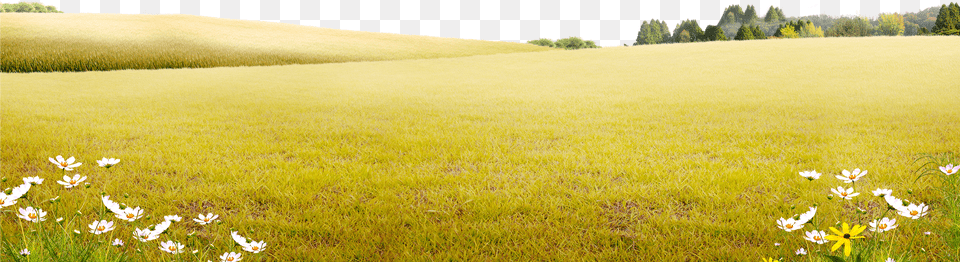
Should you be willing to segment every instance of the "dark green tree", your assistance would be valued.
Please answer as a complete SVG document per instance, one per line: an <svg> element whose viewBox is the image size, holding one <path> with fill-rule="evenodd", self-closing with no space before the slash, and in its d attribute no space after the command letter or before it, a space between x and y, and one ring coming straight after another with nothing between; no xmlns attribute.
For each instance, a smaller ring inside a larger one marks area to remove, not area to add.
<svg viewBox="0 0 960 262"><path fill-rule="evenodd" d="M748 24L752 24L759 20L757 13L753 5L748 5L744 13L741 23Z"/></svg>
<svg viewBox="0 0 960 262"><path fill-rule="evenodd" d="M919 34L920 34L920 28L917 24L909 22L905 22L906 26L905 24L904 36L915 36Z"/></svg>
<svg viewBox="0 0 960 262"><path fill-rule="evenodd" d="M687 31L690 37L690 42L700 41L704 41L704 35L703 30L698 24L697 20L683 20L675 29L673 35L677 36L683 31Z"/></svg>
<svg viewBox="0 0 960 262"><path fill-rule="evenodd" d="M758 40L763 39L767 39L767 36L765 32L761 29L759 25L758 25L754 27L752 33L753 39L757 39Z"/></svg>
<svg viewBox="0 0 960 262"><path fill-rule="evenodd" d="M661 23L657 20L652 20L648 22L644 20L643 24L642 24L636 40L636 44L639 45L658 44L663 42L663 36L661 27Z"/></svg>
<svg viewBox="0 0 960 262"><path fill-rule="evenodd" d="M707 41L724 41L728 40L723 30L720 26L708 25L705 31L705 36Z"/></svg>
<svg viewBox="0 0 960 262"><path fill-rule="evenodd" d="M753 30L749 27L745 25L741 25L741 26L738 31L736 37L733 39L742 41L745 40L752 40L754 39L753 34Z"/></svg>
<svg viewBox="0 0 960 262"><path fill-rule="evenodd" d="M960 6L956 3L951 3L948 5L942 5L938 16L932 30L933 33L943 35L960 35Z"/></svg>
<svg viewBox="0 0 960 262"><path fill-rule="evenodd" d="M742 23L742 18L744 14L743 10L740 5L731 5L725 9L720 21L719 20L718 25L721 25L733 23Z"/></svg>
<svg viewBox="0 0 960 262"><path fill-rule="evenodd" d="M775 7L771 6L768 10L764 17L764 22L769 23L781 21L779 15L776 11Z"/></svg>
<svg viewBox="0 0 960 262"><path fill-rule="evenodd" d="M666 22L664 21L660 21L660 27L662 35L662 38L664 43L668 43L672 42L672 37Z"/></svg>

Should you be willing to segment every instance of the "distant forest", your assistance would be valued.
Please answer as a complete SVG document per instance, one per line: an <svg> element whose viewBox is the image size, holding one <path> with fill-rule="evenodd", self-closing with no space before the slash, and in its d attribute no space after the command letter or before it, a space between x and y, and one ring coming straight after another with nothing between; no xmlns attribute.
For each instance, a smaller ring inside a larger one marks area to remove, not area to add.
<svg viewBox="0 0 960 262"><path fill-rule="evenodd" d="M55 6L50 5L46 6L40 3L33 3L22 2L18 3L3 3L0 7L0 13L12 12L25 13L63 13L62 11L58 11Z"/></svg>
<svg viewBox="0 0 960 262"><path fill-rule="evenodd" d="M737 40L747 40L779 38L825 37L905 36L926 35L960 35L960 6L956 2L951 4L928 8L915 13L897 14L881 14L876 18L858 17L854 16L834 17L823 15L817 15L798 17L785 17L782 9L771 6L762 19L754 6L748 5L745 10L739 5L732 5L726 8L717 25L708 25L705 29L701 28L696 20L683 20L671 33L665 21L654 20L646 21L642 24L634 45Z"/></svg>

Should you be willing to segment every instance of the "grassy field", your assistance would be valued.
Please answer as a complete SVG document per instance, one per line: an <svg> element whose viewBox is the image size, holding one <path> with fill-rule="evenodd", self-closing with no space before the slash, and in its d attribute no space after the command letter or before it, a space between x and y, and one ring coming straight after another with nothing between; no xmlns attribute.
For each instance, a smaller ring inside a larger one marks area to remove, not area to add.
<svg viewBox="0 0 960 262"><path fill-rule="evenodd" d="M224 225L270 243L264 258L279 260L531 260L758 261L760 257L790 255L796 246L775 247L790 235L776 228L776 219L825 201L830 188L842 185L833 175L856 168L870 170L856 200L845 202L847 212L859 206L873 213L882 208L869 191L875 186L915 192L908 198L933 205L932 214L918 221L903 218L895 243L912 242L876 255L897 257L908 252L942 258L957 255L937 230L949 223L927 183L915 182L916 154L957 152L960 147L960 59L960 37L874 37L722 42L541 52L419 60L285 66L64 73L1 74L2 131L0 173L11 179L0 187L13 187L21 176L42 176L52 183L62 175L46 159L57 155L76 156L85 164L78 171L90 177L91 189L46 191L31 197L67 199L56 209L83 211L83 222L96 218L98 192L131 196L125 202L142 206L154 217L175 213L188 218L207 211L221 214ZM170 238L183 239L194 230L204 237L217 236L191 223L171 227ZM117 157L123 161L109 171L94 167L100 157ZM832 222L847 215L826 205L816 215ZM797 174L813 168L825 176L810 183ZM3 214L3 227L10 232L15 216ZM147 258L159 258L159 250L150 246ZM291 26L249 22L253 25L285 28ZM923 255L896 261L927 261ZM67 202L82 197L91 201Z"/></svg>
<svg viewBox="0 0 960 262"><path fill-rule="evenodd" d="M408 59L421 59L521 52L544 51L549 49L526 44L350 31L267 22L224 19L187 15L64 14L3 13L0 17L1 50L0 68L4 72L33 72L176 68L195 68L297 64L310 64Z"/></svg>

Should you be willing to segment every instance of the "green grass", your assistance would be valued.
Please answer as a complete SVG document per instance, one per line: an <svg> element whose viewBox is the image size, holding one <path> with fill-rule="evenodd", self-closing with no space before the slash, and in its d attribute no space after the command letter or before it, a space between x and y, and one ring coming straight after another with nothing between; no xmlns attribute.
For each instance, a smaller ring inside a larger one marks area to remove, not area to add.
<svg viewBox="0 0 960 262"><path fill-rule="evenodd" d="M874 37L722 42L491 55L443 59L286 66L65 73L2 74L2 129L0 173L13 180L0 185L11 187L23 176L42 176L49 191L32 196L41 199L62 196L61 210L81 209L88 224L100 208L93 199L83 206L73 199L95 197L100 190L114 196L131 194L124 202L144 207L155 219L174 212L188 218L207 211L221 214L225 227L232 227L269 243L265 257L278 260L531 260L754 261L793 252L797 246L773 247L787 236L776 228L776 219L825 201L830 188L842 185L833 175L854 168L870 170L855 204L876 213L874 186L914 192L908 199L933 205L932 213L920 222L902 218L896 243L917 240L889 251L892 256L907 254L917 261L958 257L937 231L949 222L940 210L939 193L923 181L915 182L918 154L956 153L960 144L960 70L960 37ZM59 154L78 156L93 188L82 191L52 190L60 173L45 159ZM838 219L854 208L848 204L845 210L823 207L817 215L824 220ZM171 226L170 237L180 239L200 228L193 223ZM101 156L123 159L110 173L94 167ZM797 172L814 169L825 175L812 183L800 178ZM3 230L12 230L13 214L3 214ZM931 237L917 236L922 231L935 231Z"/></svg>
<svg viewBox="0 0 960 262"><path fill-rule="evenodd" d="M526 44L350 31L267 22L224 19L187 15L60 14L5 13L0 16L1 51L0 70L7 72L94 71L131 69L190 68L300 64L310 64L409 59L422 59L521 52L545 51L547 48Z"/></svg>

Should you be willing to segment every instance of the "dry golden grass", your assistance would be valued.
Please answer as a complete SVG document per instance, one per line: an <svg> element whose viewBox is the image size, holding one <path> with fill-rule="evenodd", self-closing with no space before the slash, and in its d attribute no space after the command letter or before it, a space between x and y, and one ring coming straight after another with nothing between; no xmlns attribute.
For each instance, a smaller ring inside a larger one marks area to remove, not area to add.
<svg viewBox="0 0 960 262"><path fill-rule="evenodd" d="M520 52L544 51L549 49L526 44L339 30L268 22L235 20L186 15L65 14L2 13L0 17L0 33L2 72L85 71L131 69L186 68L328 63L409 59L422 59Z"/></svg>
<svg viewBox="0 0 960 262"><path fill-rule="evenodd" d="M154 217L176 213L189 218L201 212L221 213L225 227L256 231L244 236L269 242L266 258L277 260L323 261L336 260L525 260L757 261L760 257L791 255L796 246L776 248L772 243L799 236L776 229L776 219L825 200L830 187L844 185L831 176L847 168L870 170L862 185L914 191L911 200L933 205L932 214L917 222L905 219L894 240L901 245L880 255L922 254L937 259L956 257L936 227L948 221L928 184L913 181L916 154L956 152L960 146L960 60L960 37L878 37L722 42L491 55L444 59L259 67L64 73L2 74L2 129L0 173L15 180L22 176L59 177L59 172L45 159L59 154L78 156L95 189L61 193L63 210L83 209L86 222L97 216L92 207L68 202L101 190L111 195L131 194L125 201L145 207ZM861 185L861 196L844 204L847 212L858 206L876 213L875 198ZM100 157L116 157L124 160L108 173L91 165ZM817 219L843 220L843 210L822 208ZM169 238L182 239L198 226L172 226ZM797 172L812 169L825 175L812 183L800 178ZM153 249L144 259L170 258ZM56 191L33 196L42 199L54 197ZM921 231L936 231L931 237L917 236ZM3 225L17 218L4 214Z"/></svg>

